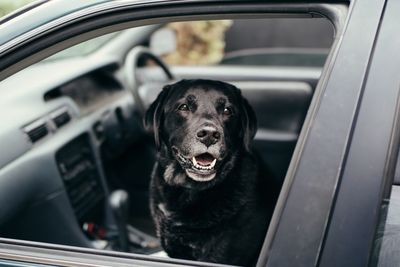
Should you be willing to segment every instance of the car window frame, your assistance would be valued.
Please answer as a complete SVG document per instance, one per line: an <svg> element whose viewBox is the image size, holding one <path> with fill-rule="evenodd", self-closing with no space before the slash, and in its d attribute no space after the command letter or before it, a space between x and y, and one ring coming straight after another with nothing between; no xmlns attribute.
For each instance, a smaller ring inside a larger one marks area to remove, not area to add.
<svg viewBox="0 0 400 267"><path fill-rule="evenodd" d="M398 15L394 10L400 8L400 3L392 0L387 0L381 17L378 31L367 72L361 100L357 110L358 116L352 134L352 141L347 154L347 159L340 182L340 188L335 195L336 199L324 245L324 251L320 259L320 266L375 266L377 258L373 260L375 240L381 216L385 216L384 201L390 197L398 157L400 142L400 96L398 71L400 67L400 57L396 51L400 43L400 36L392 34L400 21ZM340 250L333 244L342 244ZM361 193L356 194L354 188Z"/></svg>
<svg viewBox="0 0 400 267"><path fill-rule="evenodd" d="M352 1L349 10L349 15L341 39L341 43L333 62L328 60L328 68L332 68L318 85L323 87L323 95L314 96L313 102L317 97L321 97L318 107L311 105L305 124L310 129L303 129L288 171L283 191L278 202L278 212L275 211L273 221L278 222L274 226L276 230L268 231L266 244L263 250L266 259L262 264L268 266L292 266L293 262L298 266L317 266L322 252L328 250L324 246L332 209L335 203L336 191L341 188L340 179L345 165L355 123L357 119L357 109L363 96L362 91L378 30L381 15L384 9L384 1ZM360 28L362 24L363 36L357 34ZM294 177L292 184L288 185L290 177ZM307 120L311 120L311 124L306 124Z"/></svg>
<svg viewBox="0 0 400 267"><path fill-rule="evenodd" d="M326 94L327 87L332 85L330 78L332 73L335 69L335 62L339 60L341 47L343 38L341 28L346 26L345 18L347 17L347 4L340 1L336 4L322 4L316 3L303 5L299 3L293 4L248 3L244 1L227 2L223 9L215 9L215 5L208 1L190 1L196 5L191 7L190 12L184 7L177 5L178 1L171 3L159 1L150 2L149 8L155 8L159 7L161 12L156 15L160 17L152 17L156 11L147 13L137 7L132 0L132 6L124 14L118 13L120 19L112 22L117 16L111 16L96 27L106 27L101 30L94 30L93 22L74 27L70 25L63 28L42 28L45 34L35 37L19 38L24 45L12 50L5 49L1 50L0 58L7 59L0 61L0 80L19 70L64 48L76 43L108 32L139 25L145 23L152 24L182 19L187 20L211 18L218 14L222 14L222 18L232 18L232 14L238 16L237 12L246 13L242 17L259 16L270 11L274 17L288 11L290 16L318 16L323 15L329 18L336 27L337 35L326 64L320 81L314 97L299 141L284 186L286 190L281 195L278 209L282 209L274 217L273 228L267 232L271 238L267 237L265 246L258 265L263 265L268 258L274 255L271 249L279 236L274 234L281 220L287 217L282 211L288 204L289 191L298 188L292 184L297 179L298 163L306 158L303 153L311 141L310 137L315 131L315 125L323 120L318 116L322 109L327 106L331 100ZM8 241L1 238L1 244L11 246L10 242L16 244L39 246L36 242ZM88 250L62 247L68 251L88 253ZM347 145L348 135L347 131L343 129L343 144ZM46 36L53 31L59 31L55 38L50 38ZM45 250L55 247L49 244L40 246ZM345 122L350 123L349 128L354 120L354 115ZM323 209L329 213L331 202ZM319 255L319 248L311 253ZM180 18L186 11L189 16ZM347 108L354 108L352 101ZM283 258L287 255L278 255L278 258ZM290 240L286 240L286 245L290 245ZM103 255L96 250L95 255ZM335 190L336 186L332 185L331 190ZM358 99L359 95L355 94L354 98ZM336 171L336 165L331 167ZM308 234L317 234L310 231ZM121 253L115 253L122 257ZM131 15L136 13L137 17ZM64 33L63 37L59 33ZM26 48L35 48L30 50ZM134 258L138 256L129 256ZM170 261L175 262L172 258ZM364 57L369 57L363 54Z"/></svg>

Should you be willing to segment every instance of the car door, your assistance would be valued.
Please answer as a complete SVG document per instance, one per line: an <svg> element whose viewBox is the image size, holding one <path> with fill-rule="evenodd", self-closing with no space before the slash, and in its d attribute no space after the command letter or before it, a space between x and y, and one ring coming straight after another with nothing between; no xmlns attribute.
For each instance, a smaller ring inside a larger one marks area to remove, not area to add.
<svg viewBox="0 0 400 267"><path fill-rule="evenodd" d="M399 118L399 80L398 76L400 59L395 51L399 48L399 36L393 33L400 20L394 10L399 8L398 1L386 1L380 25L377 30L378 35L374 42L374 47L365 79L363 89L363 96L358 108L358 115L352 135L352 140L347 153L346 164L340 178L340 187L336 194L336 198L325 239L324 250L320 256L320 266L399 266L398 249L400 243L397 218L399 213L398 204L398 184ZM343 245L338 250L338 243Z"/></svg>
<svg viewBox="0 0 400 267"><path fill-rule="evenodd" d="M364 138L369 135L365 128L355 137L354 122L360 123L361 109L372 110L364 101L367 97L368 84L372 74L370 66L375 58L377 37L384 5L384 0L374 6L374 15L368 16L368 30L363 33L364 52L356 45L360 40L352 40L351 33L358 38L362 35L355 34L360 30L355 26L358 19L363 20L363 14L372 7L371 3L363 5L358 2L354 3L350 17L350 22L344 34L341 49L338 53L334 68L346 65L352 67L351 73L346 74L346 80L343 84L340 71L333 70L329 79L326 93L331 89L336 92L329 96L325 95L326 99L332 98L330 107L323 108L323 103L319 109L319 115L325 119L315 123L309 134L309 143L305 145L302 155L295 169L289 170L296 172L294 184L281 208L287 211L285 218L285 211L281 215L277 228L275 244L269 252L267 266L274 266L278 264L282 266L290 266L294 261L298 262L298 266L366 266L369 257L358 253L369 253L367 237L372 238L366 234L363 221L368 217L371 221L377 218L371 213L367 217L365 209L376 207L365 201L370 195L359 192L360 187L372 184L357 185L364 180L354 173L365 171L369 176L376 170L365 162L372 155L360 150L357 157L353 159L360 165L350 167L349 162L353 152L348 151L349 147L359 143L365 148L375 144L377 148L387 151L388 147L377 141L379 133L368 139ZM353 112L346 112L347 119L341 117L340 112L348 103ZM300 228L296 233L285 234L284 231L294 227L293 222ZM310 196L314 190L327 193L314 199ZM352 56L359 57L357 61L349 58L346 49L353 51ZM318 160L318 156L328 152L332 157ZM365 122L364 127L371 124L371 112ZM337 214L338 204L345 213ZM318 208L327 205L322 213L317 212ZM346 168L351 168L351 178L347 174ZM329 211L332 205L335 209L332 216ZM348 192L347 198L344 198L341 192ZM330 124L331 135L323 129L328 129ZM382 153L379 157L379 162L384 161ZM352 248L346 246L348 240L352 244ZM310 158L306 157L307 152L314 155ZM364 236L356 235L358 231L363 232ZM285 256L287 260L283 258L282 250L286 251ZM291 208L302 212L290 212ZM386 116L385 112L375 116ZM381 179L374 176L376 183ZM364 202L354 200L364 198ZM318 223L321 232L315 227ZM345 120L348 127L343 128ZM318 137L312 137L313 131ZM331 147L326 144L336 143ZM323 136L324 142L318 139ZM339 95L343 88L343 96ZM354 117L358 115L358 119L354 121ZM339 193L335 193L335 189L339 189ZM342 133L344 138L338 138ZM364 159L360 156L364 152ZM339 133L338 129L345 130ZM311 189L308 184L313 184ZM301 199L307 199L304 203ZM357 213L362 211L363 215ZM330 167L334 168L329 172ZM352 101L350 95L354 97ZM336 148L340 150L335 152Z"/></svg>
<svg viewBox="0 0 400 267"><path fill-rule="evenodd" d="M335 196L336 188L344 188L338 180L343 175L342 168L353 156L348 153L351 149L359 128L354 128L357 115L362 119L363 110L362 91L366 82L366 76L370 68L371 53L375 47L375 41L385 1L358 1L351 4L348 19L344 20L347 14L346 5L335 5L333 10L327 5L316 5L319 9L312 5L277 6L261 3L252 5L245 2L230 3L223 7L224 12L249 12L259 13L261 7L267 12L286 12L290 10L299 12L320 11L335 22L337 33L337 38L319 82L290 166L272 223L267 235L265 244L259 260L259 266L314 266L319 262L320 252L332 251L321 247L331 241L329 234L325 237L329 218ZM1 255L4 259L62 265L75 264L82 262L91 265L100 262L114 266L129 264L160 266L194 264L189 262L157 259L134 255L121 254L110 252L103 252L9 240L2 240ZM2 59L0 66L2 78L30 64L34 56L43 57L51 51L42 50L75 34L83 33L84 27L71 28L68 36L58 37L42 36L35 40L23 35L18 38L26 45L12 46L9 42L0 47ZM151 2L152 8L149 17L154 16L154 10L158 10L157 16L166 15L164 8L170 8L168 14L174 13L185 14L185 6L178 7L170 3L161 3ZM223 12L207 2L198 1L195 8L191 7L190 12L186 10L187 14L204 14L210 12ZM147 6L132 5L127 13L132 21L135 7L143 8L146 12ZM374 95L369 95L370 90L365 89L365 99L371 99ZM363 27L364 35L357 35L361 23ZM139 19L143 19L147 13L141 10ZM110 6L97 6L105 12ZM195 263L200 266L211 266L205 263ZM367 21L363 18L366 12L369 16ZM123 22L125 18L122 14L119 18ZM385 141L392 135L387 133ZM388 118L388 124L393 121ZM381 160L383 155L377 155ZM358 43L364 44L359 48Z"/></svg>

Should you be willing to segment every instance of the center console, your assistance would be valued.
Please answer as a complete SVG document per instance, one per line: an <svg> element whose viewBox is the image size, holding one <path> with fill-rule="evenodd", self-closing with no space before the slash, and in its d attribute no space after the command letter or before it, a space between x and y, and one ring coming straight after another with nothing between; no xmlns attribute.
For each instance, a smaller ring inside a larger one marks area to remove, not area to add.
<svg viewBox="0 0 400 267"><path fill-rule="evenodd" d="M78 137L61 148L56 154L56 161L69 198L79 223L82 225L86 222L96 222L102 216L102 212L104 208L105 194L101 183L101 179L97 168L94 156L92 151L88 134L85 134Z"/></svg>
<svg viewBox="0 0 400 267"><path fill-rule="evenodd" d="M128 224L129 214L129 201L128 194L123 190L116 190L111 193L109 197L106 196L101 177L95 159L88 134L83 134L68 143L56 152L56 160L60 174L62 178L69 201L72 207L78 222L82 230L89 239L93 247L131 252L148 254L161 249L157 239L139 231ZM113 216L113 222L104 219L110 212Z"/></svg>

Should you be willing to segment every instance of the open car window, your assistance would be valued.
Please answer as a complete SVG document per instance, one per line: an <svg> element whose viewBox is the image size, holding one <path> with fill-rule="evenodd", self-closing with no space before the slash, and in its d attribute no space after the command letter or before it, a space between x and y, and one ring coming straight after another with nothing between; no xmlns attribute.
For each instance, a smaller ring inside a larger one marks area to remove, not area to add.
<svg viewBox="0 0 400 267"><path fill-rule="evenodd" d="M282 66L323 67L332 42L333 28L330 22L325 19L304 20L306 19L270 19L265 20L261 19L241 20L203 21L171 23L163 27L160 31L170 31L172 43L170 51L163 54L164 61L171 65L213 65L217 64L228 65Z"/></svg>

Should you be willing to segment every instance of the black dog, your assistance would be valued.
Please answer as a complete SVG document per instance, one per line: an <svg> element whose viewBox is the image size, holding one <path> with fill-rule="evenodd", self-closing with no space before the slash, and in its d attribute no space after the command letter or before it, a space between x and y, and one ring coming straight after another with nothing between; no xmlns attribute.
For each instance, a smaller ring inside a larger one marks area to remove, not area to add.
<svg viewBox="0 0 400 267"><path fill-rule="evenodd" d="M254 111L242 96L240 90L227 83L209 80L183 80L172 85L166 85L147 112L145 119L145 125L153 130L156 144L159 150L158 159L153 171L150 192L150 202L152 214L163 247L170 257L248 266L255 264L262 245L275 203L276 195L275 188L269 184L270 179L259 172L257 161L249 148L257 129Z"/></svg>

